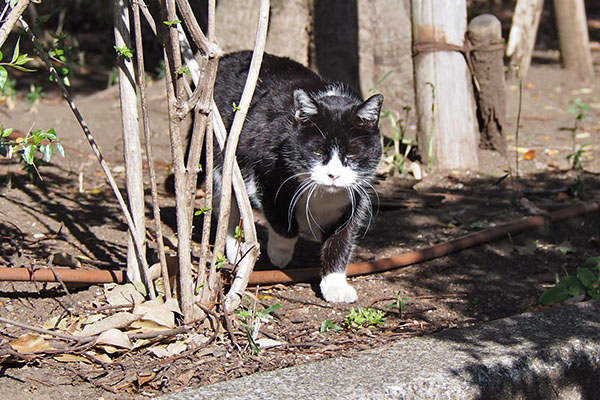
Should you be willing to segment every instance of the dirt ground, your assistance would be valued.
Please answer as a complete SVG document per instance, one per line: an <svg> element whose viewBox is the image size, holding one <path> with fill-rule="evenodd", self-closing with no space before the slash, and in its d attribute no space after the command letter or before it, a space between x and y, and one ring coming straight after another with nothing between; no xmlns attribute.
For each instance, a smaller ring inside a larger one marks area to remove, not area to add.
<svg viewBox="0 0 600 400"><path fill-rule="evenodd" d="M142 397L199 386L244 375L357 352L361 350L443 330L467 326L536 309L539 296L559 276L583 264L588 257L600 255L600 219L595 212L480 245L433 260L386 272L351 279L359 294L358 304L328 305L316 295L314 282L248 289L258 296L258 309L280 304L272 319L262 325L260 338L276 340L280 345L251 354L244 331L236 327L235 334L243 351L236 349L226 332L218 332L207 347L181 358L157 358L145 348L111 355L111 362L65 361L53 354L35 357L28 361L5 357L0 366L0 387L6 398L38 398L57 399L81 397L110 399ZM530 209L512 201L515 191L540 208L551 209L587 200L598 200L600 164L600 98L597 93L598 81L581 83L560 68L556 52L540 52L524 84L518 147L536 152L518 152L520 178L502 179L508 163L496 153L480 151L480 171L450 171L429 176L420 182L394 173L378 177L379 205L375 220L355 252L354 261L380 259L441 242L532 214ZM55 127L68 156L40 169L45 182L31 183L19 165L0 159L0 267L45 267L51 255L64 253L79 257L83 268L114 268L123 266L126 255L125 225L117 204L70 110L57 94L49 93L35 114L24 110L22 98L13 112L2 108L2 123L24 132L31 129ZM0 282L0 317L40 328L51 317L65 315L87 315L94 312L92 308L106 305L101 286L70 286L68 296L59 284ZM120 142L119 102L116 87L96 92L79 94L76 100L122 188L124 179ZM153 139L160 182L168 175L169 156L163 81L155 81L150 88ZM575 116L566 110L578 98L590 107L577 132L576 146L587 144L583 153L582 188L579 199L571 195L578 173L572 170L567 156L573 152L572 128ZM374 328L319 331L324 320L342 326L350 308L359 306L383 309L385 324ZM519 93L517 81L508 82L507 139L511 166L515 170L516 125ZM0 349L28 330L2 323L0 331ZM174 201L163 189L161 199L167 228L172 227ZM211 337L210 325L198 323L192 328ZM406 311L393 306L398 293L405 299ZM314 266L311 256L295 261L296 266ZM314 246L302 244L297 254L312 254ZM257 268L269 268L263 259Z"/></svg>

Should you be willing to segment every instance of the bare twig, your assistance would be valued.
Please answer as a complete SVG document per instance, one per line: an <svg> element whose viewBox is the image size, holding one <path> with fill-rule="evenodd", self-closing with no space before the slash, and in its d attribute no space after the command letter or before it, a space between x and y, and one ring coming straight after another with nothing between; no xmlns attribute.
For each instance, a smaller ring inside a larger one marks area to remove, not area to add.
<svg viewBox="0 0 600 400"><path fill-rule="evenodd" d="M261 0L259 8L259 16L254 49L247 78L240 101L239 109L236 113L226 143L222 176L222 188L220 200L220 207L213 258L211 268L216 268L216 258L219 254L223 254L231 204L231 186L234 160L238 142L241 132L256 86L265 48L269 17L270 0ZM246 286L254 264L247 261L236 270L236 277L228 294L225 305L225 310L234 310L241 302L240 293ZM216 282L216 276L208 282L210 287L214 287Z"/></svg>
<svg viewBox="0 0 600 400"><path fill-rule="evenodd" d="M91 336L75 336L52 331L41 328L35 327L30 325L0 317L0 322L35 332L52 336L61 339L73 341L77 342L80 345L85 345L90 343L96 340L96 338Z"/></svg>

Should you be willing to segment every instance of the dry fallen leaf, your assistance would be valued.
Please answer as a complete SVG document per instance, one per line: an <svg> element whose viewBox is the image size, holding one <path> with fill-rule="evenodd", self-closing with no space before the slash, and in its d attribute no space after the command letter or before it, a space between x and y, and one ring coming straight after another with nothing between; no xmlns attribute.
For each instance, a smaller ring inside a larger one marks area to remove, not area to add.
<svg viewBox="0 0 600 400"><path fill-rule="evenodd" d="M28 333L23 335L9 343L12 348L16 351L23 354L41 352L48 350L53 349L53 348L41 335Z"/></svg>
<svg viewBox="0 0 600 400"><path fill-rule="evenodd" d="M113 288L109 290L105 289L105 296L107 300L110 305L115 306L127 305L136 304L140 303L144 301L144 296L137 290L133 284L129 283L124 285L118 285Z"/></svg>
<svg viewBox="0 0 600 400"><path fill-rule="evenodd" d="M536 154L535 150L529 150L523 154L525 155L523 156L524 160L532 160L536 158Z"/></svg>
<svg viewBox="0 0 600 400"><path fill-rule="evenodd" d="M175 328L175 319L174 314L167 305L163 303L158 299L153 300L147 301L136 305L133 311L134 314L141 316L141 319L145 321L150 321L167 328Z"/></svg>
<svg viewBox="0 0 600 400"><path fill-rule="evenodd" d="M83 330L78 334L81 336L93 336L113 328L128 328L132 323L140 318L140 316L132 314L128 312L120 312L105 318L101 320L85 326Z"/></svg>
<svg viewBox="0 0 600 400"><path fill-rule="evenodd" d="M113 328L105 331L100 334L97 339L96 343L103 344L119 348L132 349L133 345L125 333L117 329Z"/></svg>

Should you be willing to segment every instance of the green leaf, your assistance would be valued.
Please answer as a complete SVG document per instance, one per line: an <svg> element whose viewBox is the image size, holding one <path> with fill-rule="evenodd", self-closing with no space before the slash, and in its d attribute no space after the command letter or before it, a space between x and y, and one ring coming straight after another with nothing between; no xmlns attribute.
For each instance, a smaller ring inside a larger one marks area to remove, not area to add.
<svg viewBox="0 0 600 400"><path fill-rule="evenodd" d="M569 293L571 297L580 295L585 294L586 290L585 286L583 284L580 279L576 276L565 276L560 279L558 286L564 287L567 293Z"/></svg>
<svg viewBox="0 0 600 400"><path fill-rule="evenodd" d="M64 158L65 157L65 153L64 148L61 143L56 143L55 145L56 149L60 155Z"/></svg>
<svg viewBox="0 0 600 400"><path fill-rule="evenodd" d="M170 27L174 25L180 24L183 21L179 20L175 20L173 21L163 21L163 25L164 24Z"/></svg>
<svg viewBox="0 0 600 400"><path fill-rule="evenodd" d="M15 63L19 56L19 51L20 37L19 37L15 46L12 58L10 62L11 64Z"/></svg>
<svg viewBox="0 0 600 400"><path fill-rule="evenodd" d="M197 216L202 215L202 214L211 210L211 207L205 207L199 210L195 211L194 216Z"/></svg>
<svg viewBox="0 0 600 400"><path fill-rule="evenodd" d="M47 144L40 146L40 151L42 152L44 161L49 162L51 161L52 157L54 154L55 149L52 145L48 144Z"/></svg>
<svg viewBox="0 0 600 400"><path fill-rule="evenodd" d="M22 152L22 156L25 162L30 165L33 165L34 161L34 156L36 148L37 147L33 145L29 145L24 148Z"/></svg>
<svg viewBox="0 0 600 400"><path fill-rule="evenodd" d="M5 67L1 66L0 67L0 89L4 88L8 79L8 73Z"/></svg>
<svg viewBox="0 0 600 400"><path fill-rule="evenodd" d="M320 329L320 333L326 333L329 329L338 330L342 330L343 328L337 325L329 320L324 320L321 325Z"/></svg>
<svg viewBox="0 0 600 400"><path fill-rule="evenodd" d="M598 277L590 270L589 269L581 267L577 269L577 277L584 286L588 289L593 289L594 285L598 285L599 281Z"/></svg>
<svg viewBox="0 0 600 400"><path fill-rule="evenodd" d="M3 137L7 137L13 132L13 128L5 128L7 129L2 128L0 131L0 136Z"/></svg>
<svg viewBox="0 0 600 400"><path fill-rule="evenodd" d="M3 58L3 54L1 50L0 51L0 62Z"/></svg>
<svg viewBox="0 0 600 400"><path fill-rule="evenodd" d="M569 293L565 289L564 287L560 286L555 286L543 292L538 301L542 305L548 305L552 303L559 304L571 297Z"/></svg>
<svg viewBox="0 0 600 400"><path fill-rule="evenodd" d="M260 313L264 315L268 315L272 312L280 308L281 306L281 304L277 303L271 306L266 309L262 310Z"/></svg>

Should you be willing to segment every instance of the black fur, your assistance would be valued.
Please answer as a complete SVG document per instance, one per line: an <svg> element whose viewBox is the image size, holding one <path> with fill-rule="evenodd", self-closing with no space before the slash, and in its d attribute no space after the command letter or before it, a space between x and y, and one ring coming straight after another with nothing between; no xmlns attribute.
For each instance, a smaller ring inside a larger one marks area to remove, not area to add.
<svg viewBox="0 0 600 400"><path fill-rule="evenodd" d="M343 272L351 254L357 234L371 214L369 194L372 179L381 157L381 141L378 129L378 119L383 99L382 95L376 95L364 102L355 91L339 83L324 82L318 75L293 60L265 54L257 86L238 145L237 159L247 184L253 205L262 211L273 231L285 238L296 238L300 233L300 225L308 223L313 236L320 237L322 243L321 262L321 276L336 272ZM240 52L227 55L221 59L216 80L214 97L226 127L230 128L235 112L233 104L239 103L251 59L252 52ZM349 187L336 188L309 183L311 170L317 165L326 165L335 153L341 164L338 169L356 174L356 182ZM295 210L290 210L293 200L295 208L307 206L298 200L298 192L304 188L313 208L327 202L332 193L344 193L348 200L334 220L321 219L326 222L323 227L311 219L319 210L302 211L298 214L307 218L299 220Z"/></svg>

